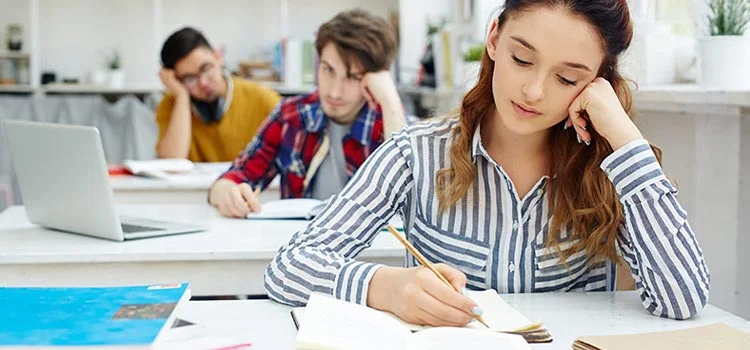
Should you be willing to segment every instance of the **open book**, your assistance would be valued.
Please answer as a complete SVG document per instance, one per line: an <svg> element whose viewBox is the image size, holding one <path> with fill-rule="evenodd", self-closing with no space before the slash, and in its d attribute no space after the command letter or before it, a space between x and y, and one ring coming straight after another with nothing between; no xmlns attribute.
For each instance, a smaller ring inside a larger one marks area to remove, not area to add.
<svg viewBox="0 0 750 350"><path fill-rule="evenodd" d="M750 349L750 332L744 332L738 329L719 323L710 325L679 330L637 334L597 336L588 336L577 338L573 345L574 350L614 350L637 349L666 349L697 350L702 349L743 350Z"/></svg>
<svg viewBox="0 0 750 350"><path fill-rule="evenodd" d="M127 160L123 161L123 167L135 175L147 176L161 178L165 178L172 174L186 173L195 170L195 165L190 160L174 158L174 159L139 160Z"/></svg>
<svg viewBox="0 0 750 350"><path fill-rule="evenodd" d="M292 199L283 199L264 203L260 212L256 213L249 213L246 219L299 219L310 220L320 213L327 203L318 199L302 198L294 198Z"/></svg>
<svg viewBox="0 0 750 350"><path fill-rule="evenodd" d="M295 345L299 349L401 349L405 350L416 349L442 350L453 349L480 349L485 348L519 350L531 349L529 345L520 335L490 332L469 328L447 327L437 327L413 333L410 327L391 314L383 312L360 305L340 300L321 294L312 294L306 308L293 310L293 316L299 326Z"/></svg>
<svg viewBox="0 0 750 350"><path fill-rule="evenodd" d="M193 180L205 178L212 181L229 168L230 162L206 163L194 163L186 159L170 158L168 159L142 160L125 160L121 166L134 175L163 179L176 180Z"/></svg>
<svg viewBox="0 0 750 350"><path fill-rule="evenodd" d="M386 323L383 327L387 330L393 328L400 328L408 331L420 333L429 331L429 335L435 333L433 327L416 325L405 322L392 314L330 298L322 295L312 294L306 308L296 308L292 310L292 316L300 331L298 339L301 333L304 341L306 334L301 332L306 322L317 324L313 328L323 328L336 329L338 321L354 323L350 327L363 327L365 332L370 328L380 328L380 323ZM482 333L491 339L495 334L501 337L506 333L521 335L528 343L541 343L553 341L550 333L538 322L533 322L509 305L493 289L483 291L469 291L468 296L478 304L485 312L482 316L490 327L489 329L475 320L462 328L447 328L456 330L460 334L465 331L469 331ZM315 339L325 342L328 334L335 331L314 330L313 337L322 335L323 339ZM328 308L322 309L316 307L315 303L326 303ZM438 332L447 334L446 327L437 327ZM326 298L331 300L317 301Z"/></svg>

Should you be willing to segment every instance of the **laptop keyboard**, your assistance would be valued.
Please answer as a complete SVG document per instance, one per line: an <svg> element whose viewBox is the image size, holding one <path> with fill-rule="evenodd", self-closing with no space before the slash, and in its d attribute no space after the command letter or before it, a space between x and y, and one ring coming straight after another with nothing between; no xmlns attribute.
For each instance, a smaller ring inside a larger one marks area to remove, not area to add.
<svg viewBox="0 0 750 350"><path fill-rule="evenodd" d="M162 231L165 229L161 228L150 227L121 223L123 233L127 234L128 233L133 233L149 231Z"/></svg>

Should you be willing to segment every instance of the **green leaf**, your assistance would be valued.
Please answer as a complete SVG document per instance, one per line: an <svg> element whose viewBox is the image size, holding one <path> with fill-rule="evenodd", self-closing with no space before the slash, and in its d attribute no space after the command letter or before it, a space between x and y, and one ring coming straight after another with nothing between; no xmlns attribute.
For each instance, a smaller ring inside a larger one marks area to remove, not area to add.
<svg viewBox="0 0 750 350"><path fill-rule="evenodd" d="M750 0L707 0L710 11L707 17L708 23L709 35L715 36L722 35L743 35L750 21Z"/></svg>
<svg viewBox="0 0 750 350"><path fill-rule="evenodd" d="M471 62L480 61L484 52L485 48L484 44L480 44L478 45L472 46L468 48L468 49L464 54L462 59L466 62Z"/></svg>

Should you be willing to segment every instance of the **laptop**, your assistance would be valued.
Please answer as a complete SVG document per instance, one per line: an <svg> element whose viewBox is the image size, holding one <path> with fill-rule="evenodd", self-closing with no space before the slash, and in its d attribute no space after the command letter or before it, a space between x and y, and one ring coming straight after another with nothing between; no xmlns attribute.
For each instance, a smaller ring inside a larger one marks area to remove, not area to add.
<svg viewBox="0 0 750 350"><path fill-rule="evenodd" d="M119 241L195 232L204 230L199 226L118 216L115 205L99 131L93 127L10 120L4 120L4 127L27 215L31 222L40 226L60 231Z"/></svg>

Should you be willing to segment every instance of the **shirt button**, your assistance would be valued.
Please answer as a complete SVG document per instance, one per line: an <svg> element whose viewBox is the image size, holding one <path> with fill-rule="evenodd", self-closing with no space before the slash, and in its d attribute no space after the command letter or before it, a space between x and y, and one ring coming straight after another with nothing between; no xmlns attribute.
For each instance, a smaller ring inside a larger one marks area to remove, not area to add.
<svg viewBox="0 0 750 350"><path fill-rule="evenodd" d="M540 189L537 191L537 195L539 196L542 196L544 192L544 190Z"/></svg>
<svg viewBox="0 0 750 350"><path fill-rule="evenodd" d="M606 174L610 174L612 172L611 168L606 168L605 171Z"/></svg>
<svg viewBox="0 0 750 350"><path fill-rule="evenodd" d="M514 230L518 228L519 225L517 221L514 221L512 226Z"/></svg>
<svg viewBox="0 0 750 350"><path fill-rule="evenodd" d="M508 267L508 268L510 272L514 272L516 268L514 263L511 262Z"/></svg>

